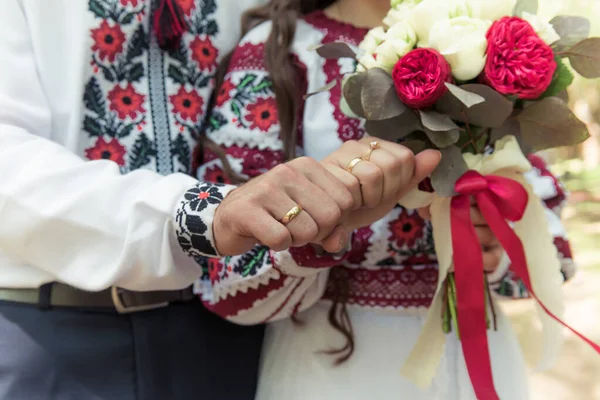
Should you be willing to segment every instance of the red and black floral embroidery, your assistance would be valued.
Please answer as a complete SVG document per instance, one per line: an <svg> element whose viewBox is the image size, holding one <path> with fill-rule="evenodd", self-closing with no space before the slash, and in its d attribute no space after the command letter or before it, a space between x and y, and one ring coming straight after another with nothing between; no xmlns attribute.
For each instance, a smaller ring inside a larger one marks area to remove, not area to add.
<svg viewBox="0 0 600 400"><path fill-rule="evenodd" d="M169 98L173 108L174 113L180 118L185 121L191 121L197 123L203 111L204 101L193 88L188 92L182 85L177 94L173 95Z"/></svg>
<svg viewBox="0 0 600 400"><path fill-rule="evenodd" d="M215 103L216 107L220 107L222 106L231 99L231 92L237 87L229 80L225 80L219 89Z"/></svg>
<svg viewBox="0 0 600 400"><path fill-rule="evenodd" d="M214 166L206 168L202 177L202 181L217 183L226 184L230 184L231 182L230 180L224 172L219 166L214 165Z"/></svg>
<svg viewBox="0 0 600 400"><path fill-rule="evenodd" d="M214 109L209 120L210 125L209 130L213 131L221 128L229 123L233 123L240 127L252 129L258 129L265 132L274 125L278 123L278 119L277 108L272 89L272 82L268 76L259 77L258 75L249 73L240 78L239 82L235 84L229 80L226 80L217 97L217 102L221 102L221 107L226 106L229 101L229 108L234 117L229 120L219 108Z"/></svg>
<svg viewBox="0 0 600 400"><path fill-rule="evenodd" d="M114 138L109 140L107 143L103 137L99 137L94 146L85 150L86 157L91 160L98 160L103 159L110 160L121 166L123 166L125 162L124 157L126 153L125 147L120 144L118 140Z"/></svg>
<svg viewBox="0 0 600 400"><path fill-rule="evenodd" d="M192 257L211 256L216 257L218 255L216 251L212 234L212 219L209 220L214 213L214 209L222 202L225 196L233 187L216 184L199 184L187 191L178 209L176 218L178 242L184 251Z"/></svg>
<svg viewBox="0 0 600 400"><path fill-rule="evenodd" d="M145 113L146 111L144 107L145 96L137 93L132 84L128 83L126 87L121 87L120 85L116 85L108 94L108 98L110 106L110 110L115 111L119 119L125 120L128 116L131 119L135 119L140 115Z"/></svg>
<svg viewBox="0 0 600 400"><path fill-rule="evenodd" d="M192 52L192 58L198 65L202 70L209 70L213 69L216 65L217 60L218 56L218 49L213 45L211 40L207 37L204 38L196 37L190 44L189 46Z"/></svg>
<svg viewBox="0 0 600 400"><path fill-rule="evenodd" d="M260 98L255 101L257 102L252 103L247 106L247 113L245 118L250 124L250 129L258 129L263 132L268 132L272 126L278 123L278 118L277 105L275 99L271 97L267 98Z"/></svg>
<svg viewBox="0 0 600 400"><path fill-rule="evenodd" d="M156 5L156 1L136 0L88 0L88 8L95 18L95 23L90 32L90 76L85 88L84 99L85 104L83 130L89 135L89 149L94 148L101 137L105 143L111 143L115 138L125 149L121 165L123 173L140 168L152 168L163 174L174 172L190 172L192 147L201 131L206 104L219 53L213 43L213 37L219 30L215 17L217 9L216 0L177 0L189 26L181 42L181 47L168 53L161 51L154 42L149 27L153 14L152 4Z"/></svg>
<svg viewBox="0 0 600 400"><path fill-rule="evenodd" d="M411 247L415 246L416 242L423 237L423 231L425 226L425 222L415 211L410 215L404 208L396 220L390 222L390 227L391 235L389 240L395 242L398 247L406 246Z"/></svg>
<svg viewBox="0 0 600 400"><path fill-rule="evenodd" d="M199 212L207 208L209 204L217 205L223 200L223 196L220 190L221 185L215 184L204 184L189 190L184 197L192 211Z"/></svg>
<svg viewBox="0 0 600 400"><path fill-rule="evenodd" d="M99 60L107 60L111 62L115 61L116 56L121 53L126 39L124 34L119 25L109 25L108 21L103 20L99 28L92 30L91 32L94 43L91 50L98 52Z"/></svg>

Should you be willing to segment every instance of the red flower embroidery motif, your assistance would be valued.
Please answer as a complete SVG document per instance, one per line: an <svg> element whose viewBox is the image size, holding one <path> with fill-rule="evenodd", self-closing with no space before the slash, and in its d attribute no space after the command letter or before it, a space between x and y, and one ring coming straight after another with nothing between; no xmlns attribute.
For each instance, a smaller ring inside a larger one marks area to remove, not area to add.
<svg viewBox="0 0 600 400"><path fill-rule="evenodd" d="M124 89L119 85L115 86L108 94L108 98L110 102L110 109L116 112L120 119L124 119L128 116L133 119L136 118L137 114L145 113L146 111L143 106L146 97L136 92L132 84L130 82Z"/></svg>
<svg viewBox="0 0 600 400"><path fill-rule="evenodd" d="M216 106L219 107L223 106L225 103L231 99L231 91L235 89L236 87L231 81L227 80L225 81L224 81L219 90L218 93L216 100Z"/></svg>
<svg viewBox="0 0 600 400"><path fill-rule="evenodd" d="M91 31L91 35L94 42L92 49L94 51L98 51L100 59L103 60L107 59L112 62L114 61L117 55L123 51L123 46L126 39L119 25L111 27L106 20L103 20L100 27Z"/></svg>
<svg viewBox="0 0 600 400"><path fill-rule="evenodd" d="M221 268L221 264L219 260L217 259L208 259L208 266L209 278L212 284L219 281L219 275Z"/></svg>
<svg viewBox="0 0 600 400"><path fill-rule="evenodd" d="M230 180L221 168L217 166L213 166L206 169L203 178L203 180L207 182L228 184L232 182Z"/></svg>
<svg viewBox="0 0 600 400"><path fill-rule="evenodd" d="M126 153L126 148L118 142L118 140L114 138L107 142L101 136L96 142L94 146L85 150L85 156L90 160L98 160L103 159L110 160L117 163L118 165L122 166L125 164L124 157Z"/></svg>
<svg viewBox="0 0 600 400"><path fill-rule="evenodd" d="M200 37L196 37L190 44L190 48L192 52L192 59L198 63L199 67L203 70L207 70L212 69L216 65L216 61L218 56L218 50L212 43L209 37L202 39Z"/></svg>
<svg viewBox="0 0 600 400"><path fill-rule="evenodd" d="M417 239L421 238L423 235L423 230L426 222L415 212L409 215L407 211L403 210L397 219L391 222L390 223L389 228L392 234L388 240L395 241L398 246L406 245L410 247L414 246Z"/></svg>
<svg viewBox="0 0 600 400"><path fill-rule="evenodd" d="M264 132L268 132L271 127L278 122L278 114L276 102L274 98L258 98L256 102L247 106L248 113L245 118L251 124L250 129L258 129Z"/></svg>
<svg viewBox="0 0 600 400"><path fill-rule="evenodd" d="M176 0L176 2L179 7L183 13L189 16L196 5L194 0Z"/></svg>
<svg viewBox="0 0 600 400"><path fill-rule="evenodd" d="M126 5L130 4L134 7L137 7L138 3L141 0L120 0L120 1L123 6L128 6Z"/></svg>
<svg viewBox="0 0 600 400"><path fill-rule="evenodd" d="M204 102L203 98L199 96L195 90L186 91L183 86L179 89L178 93L169 97L171 103L172 103L174 112L178 114L182 119L197 122L199 117L202 113Z"/></svg>

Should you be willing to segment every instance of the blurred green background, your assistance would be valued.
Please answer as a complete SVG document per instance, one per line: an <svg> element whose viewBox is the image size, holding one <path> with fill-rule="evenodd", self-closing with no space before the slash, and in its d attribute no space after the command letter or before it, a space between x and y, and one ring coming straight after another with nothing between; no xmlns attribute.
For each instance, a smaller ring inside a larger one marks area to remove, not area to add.
<svg viewBox="0 0 600 400"><path fill-rule="evenodd" d="M572 148L557 149L543 154L554 172L561 177L570 193L569 202L563 213L578 270L576 277L565 286L566 319L569 324L600 344L600 80L589 80L578 77L569 91L569 103L576 115L587 124L592 137L582 145ZM532 372L532 400L600 400L600 357L579 339L569 334L559 361L554 369L541 373ZM514 323L527 357L532 362L540 341L540 329L531 300L508 302L504 305ZM551 18L557 15L580 15L591 19L592 36L600 36L600 0L540 0L539 14Z"/></svg>

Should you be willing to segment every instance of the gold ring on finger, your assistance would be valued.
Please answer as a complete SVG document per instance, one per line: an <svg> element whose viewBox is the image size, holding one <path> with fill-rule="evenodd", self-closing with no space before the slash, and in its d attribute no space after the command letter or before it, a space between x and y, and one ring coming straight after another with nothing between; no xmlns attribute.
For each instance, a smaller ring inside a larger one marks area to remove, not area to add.
<svg viewBox="0 0 600 400"><path fill-rule="evenodd" d="M365 161L366 160L361 157L356 157L349 162L346 168L347 171L351 173L358 163Z"/></svg>
<svg viewBox="0 0 600 400"><path fill-rule="evenodd" d="M380 148L379 142L376 139L375 141L371 141L369 145L369 150L367 154L364 158L365 161L370 161L371 156L374 150Z"/></svg>
<svg viewBox="0 0 600 400"><path fill-rule="evenodd" d="M294 206L280 221L284 226L287 225L300 214L303 210L301 206Z"/></svg>

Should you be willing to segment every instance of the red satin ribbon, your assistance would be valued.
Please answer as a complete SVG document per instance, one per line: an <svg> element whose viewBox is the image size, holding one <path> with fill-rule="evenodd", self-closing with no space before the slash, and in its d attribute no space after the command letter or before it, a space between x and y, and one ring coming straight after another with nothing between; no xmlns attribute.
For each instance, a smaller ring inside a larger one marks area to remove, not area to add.
<svg viewBox="0 0 600 400"><path fill-rule="evenodd" d="M479 241L470 216L470 197L474 197L478 206L490 227L507 253L511 261L511 268L522 281L532 297L536 299L547 314L590 345L596 352L600 353L600 347L556 317L538 298L532 289L531 280L528 272L525 252L522 243L506 221L516 222L522 219L528 202L528 193L519 182L499 176L483 176L475 171L469 171L456 182L455 190L458 194L451 201L451 225L454 269L457 300L457 316L463 352L468 372L476 395L479 400L499 400L494 386L487 337L485 291L483 283L483 258Z"/></svg>

